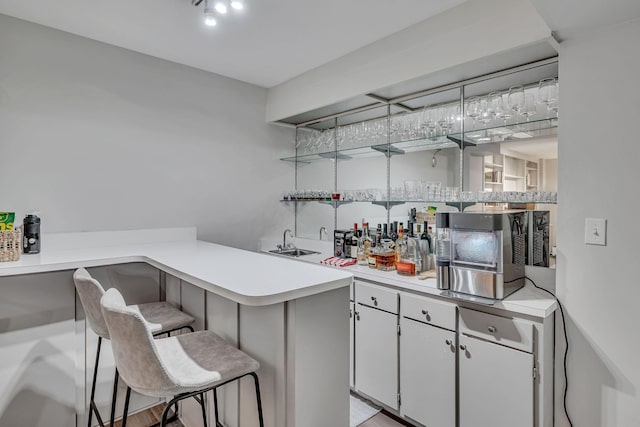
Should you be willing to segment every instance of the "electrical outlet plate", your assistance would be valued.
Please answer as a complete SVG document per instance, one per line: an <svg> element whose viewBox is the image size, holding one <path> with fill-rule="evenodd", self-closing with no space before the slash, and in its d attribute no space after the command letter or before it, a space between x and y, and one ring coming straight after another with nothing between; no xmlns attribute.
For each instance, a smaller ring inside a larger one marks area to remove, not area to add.
<svg viewBox="0 0 640 427"><path fill-rule="evenodd" d="M585 244L596 245L606 245L606 219L600 218L585 218Z"/></svg>

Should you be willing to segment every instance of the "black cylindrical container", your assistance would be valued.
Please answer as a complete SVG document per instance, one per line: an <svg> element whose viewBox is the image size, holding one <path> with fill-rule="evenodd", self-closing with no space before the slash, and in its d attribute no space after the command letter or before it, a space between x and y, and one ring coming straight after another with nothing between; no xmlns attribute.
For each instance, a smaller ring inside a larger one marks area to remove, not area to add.
<svg viewBox="0 0 640 427"><path fill-rule="evenodd" d="M40 252L41 245L40 234L40 219L37 215L28 214L23 221L23 230L24 234L23 241L23 254L36 254Z"/></svg>

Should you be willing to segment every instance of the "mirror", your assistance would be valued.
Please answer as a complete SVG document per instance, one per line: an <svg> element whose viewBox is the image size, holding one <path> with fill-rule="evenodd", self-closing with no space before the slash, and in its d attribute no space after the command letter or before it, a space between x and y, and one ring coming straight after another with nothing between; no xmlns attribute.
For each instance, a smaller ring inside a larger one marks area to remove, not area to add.
<svg viewBox="0 0 640 427"><path fill-rule="evenodd" d="M296 233L298 237L319 239L321 226L329 232L323 239L332 240L334 229L350 229L364 218L372 228L395 221L406 223L414 208L419 222L434 210L491 210L513 208L550 211L549 244L553 255L555 244L556 207L553 198L557 191L557 146L558 106L557 61L540 63L501 72L486 78L473 79L463 85L424 91L389 104L363 108L299 127L297 132L296 189L311 200L296 201ZM477 202L472 207L460 202Z"/></svg>

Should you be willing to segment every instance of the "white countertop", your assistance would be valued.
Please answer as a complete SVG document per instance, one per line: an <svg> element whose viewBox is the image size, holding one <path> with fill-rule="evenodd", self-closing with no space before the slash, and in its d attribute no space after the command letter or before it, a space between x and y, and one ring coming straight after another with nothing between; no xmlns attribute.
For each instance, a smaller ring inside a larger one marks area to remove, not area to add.
<svg viewBox="0 0 640 427"><path fill-rule="evenodd" d="M388 272L357 265L346 267L333 267L319 264L327 269L351 272L356 278L368 280L386 285L396 289L449 298L444 291L437 288L436 279L428 279L420 280L416 276L410 277L398 275L395 271ZM557 302L548 294L536 288L527 282L523 288L504 299L496 301L491 307L498 309L540 318L545 318L553 313L557 308ZM331 242L302 239L295 239L294 244L301 248L320 251L320 254L302 256L296 259L307 263L316 264L332 255L331 250ZM274 249L275 244L272 240L263 239L261 243L264 250Z"/></svg>
<svg viewBox="0 0 640 427"><path fill-rule="evenodd" d="M314 265L196 240L194 228L179 229L117 232L66 233L58 235L43 236L43 248L41 253L36 255L23 255L18 262L0 262L0 277L36 273L136 262L144 262L195 285L244 305L270 305L350 285L353 276L351 272L325 268L320 265Z"/></svg>

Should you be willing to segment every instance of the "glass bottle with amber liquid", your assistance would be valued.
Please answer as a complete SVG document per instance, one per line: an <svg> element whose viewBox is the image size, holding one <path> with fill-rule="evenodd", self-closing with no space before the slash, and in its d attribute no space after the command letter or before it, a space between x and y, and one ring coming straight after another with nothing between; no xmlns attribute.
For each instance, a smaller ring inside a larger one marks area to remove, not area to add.
<svg viewBox="0 0 640 427"><path fill-rule="evenodd" d="M414 276L416 273L416 264L418 260L419 254L417 251L415 240L405 237L402 226L398 230L398 238L396 241L395 255L396 253L396 269L398 274L406 276Z"/></svg>

